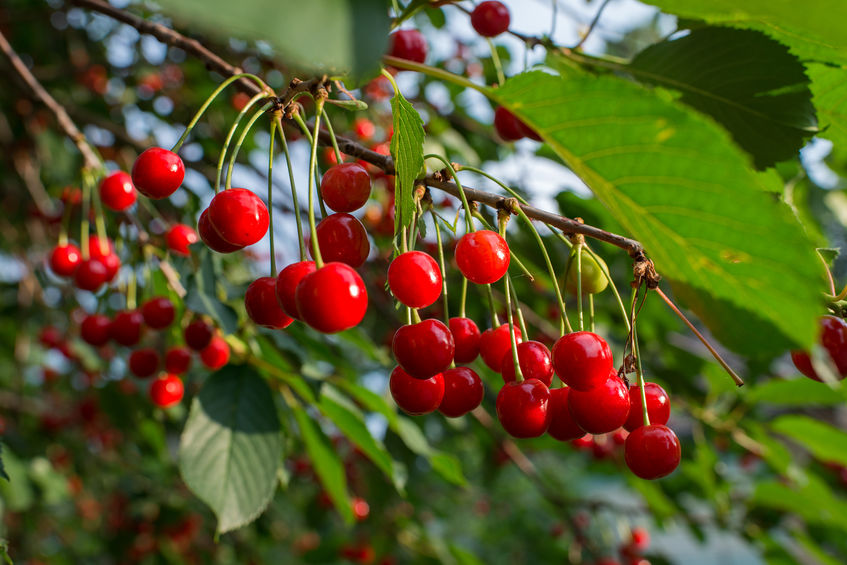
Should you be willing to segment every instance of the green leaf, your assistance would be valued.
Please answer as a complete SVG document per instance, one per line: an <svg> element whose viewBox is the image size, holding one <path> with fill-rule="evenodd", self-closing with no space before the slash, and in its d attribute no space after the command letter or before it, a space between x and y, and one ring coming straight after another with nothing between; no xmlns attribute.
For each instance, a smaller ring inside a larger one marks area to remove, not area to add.
<svg viewBox="0 0 847 565"><path fill-rule="evenodd" d="M410 227L415 209L413 195L415 180L419 174L424 163L423 152L424 133L422 120L419 114L397 89L391 101L394 131L390 145L390 151L395 164L396 178L395 200L398 204L402 226Z"/></svg>
<svg viewBox="0 0 847 565"><path fill-rule="evenodd" d="M640 52L627 67L639 81L680 91L682 102L710 116L727 129L738 144L751 155L757 168L763 169L783 160L794 157L805 142L816 130L815 109L811 102L812 95L809 89L809 81L800 62L784 45L758 31L708 27L694 30L684 37L655 44Z"/></svg>
<svg viewBox="0 0 847 565"><path fill-rule="evenodd" d="M806 416L796 415L786 415L778 418L769 424L772 430L790 438L810 451L815 457L824 462L832 462L847 466L847 433L828 424L818 421Z"/></svg>
<svg viewBox="0 0 847 565"><path fill-rule="evenodd" d="M34 488L30 480L25 462L20 459L4 445L4 458L5 468L10 478L8 483L0 481L0 498L2 498L4 509L15 512L24 512L30 509L35 501L35 495Z"/></svg>
<svg viewBox="0 0 847 565"><path fill-rule="evenodd" d="M183 478L190 489L213 510L218 518L218 532L223 533L240 527L256 519L270 502L277 485L277 472L282 456L282 439L272 392L265 381L249 367L230 365L209 377L194 401L180 442L179 465Z"/></svg>
<svg viewBox="0 0 847 565"><path fill-rule="evenodd" d="M843 529L847 528L847 502L834 496L828 487L821 481L812 475L808 475L805 479L805 483L791 486L775 481L763 481L758 483L749 502L751 506L756 506L793 513L801 517L809 523L829 525Z"/></svg>
<svg viewBox="0 0 847 565"><path fill-rule="evenodd" d="M463 474L460 461L452 455L441 452L431 447L419 427L408 418L399 417L396 421L396 425L391 428L403 441L411 451L427 459L438 474L447 481L463 487L467 482Z"/></svg>
<svg viewBox="0 0 847 565"><path fill-rule="evenodd" d="M743 396L749 403L763 403L788 406L797 406L820 405L826 406L844 404L847 400L847 387L838 384L834 389L821 383L805 378L800 378L792 380L772 380L762 384L756 384Z"/></svg>
<svg viewBox="0 0 847 565"><path fill-rule="evenodd" d="M4 478L7 482L11 480L5 469L5 466L3 462L2 455L2 444L0 444L0 477Z"/></svg>
<svg viewBox="0 0 847 565"><path fill-rule="evenodd" d="M729 139L725 131L704 116L683 109L656 92L614 77L572 76L567 80L537 71L512 77L503 87L491 92L492 98L507 107L542 136L573 171L580 176L628 233L641 241L660 274L672 281L683 282L700 292L728 302L741 310L755 312L799 347L810 346L816 335L815 313L820 306L817 260L801 229L785 207L761 190L761 177L751 170L745 157Z"/></svg>
<svg viewBox="0 0 847 565"><path fill-rule="evenodd" d="M217 298L216 293L216 278L213 257L209 249L204 249L199 256L200 269L189 278L185 306L193 311L208 315L214 319L218 326L222 328L225 333L230 334L236 332L238 322L236 313L232 308Z"/></svg>
<svg viewBox="0 0 847 565"><path fill-rule="evenodd" d="M819 119L822 131L819 135L833 142L835 146L835 151L844 154L847 150L847 70L843 67L835 67L819 64L807 64L807 72L812 82L813 101L818 111Z"/></svg>

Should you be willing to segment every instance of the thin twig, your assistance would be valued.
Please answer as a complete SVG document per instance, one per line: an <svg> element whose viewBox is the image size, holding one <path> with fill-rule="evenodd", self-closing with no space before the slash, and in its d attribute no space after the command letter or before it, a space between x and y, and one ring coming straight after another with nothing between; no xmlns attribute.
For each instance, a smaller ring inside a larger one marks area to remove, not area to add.
<svg viewBox="0 0 847 565"><path fill-rule="evenodd" d="M598 23L601 16L603 12L610 2L610 0L604 0L600 6L594 17L590 23L588 29L580 40L572 49L575 50L579 49L586 41L591 33L594 29Z"/></svg>

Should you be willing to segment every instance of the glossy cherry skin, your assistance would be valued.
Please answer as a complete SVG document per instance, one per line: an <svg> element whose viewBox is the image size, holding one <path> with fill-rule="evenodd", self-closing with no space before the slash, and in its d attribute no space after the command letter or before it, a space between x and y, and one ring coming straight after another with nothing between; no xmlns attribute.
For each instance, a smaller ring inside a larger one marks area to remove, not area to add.
<svg viewBox="0 0 847 565"><path fill-rule="evenodd" d="M819 341L822 347L827 351L841 378L847 377L847 322L834 316L829 315L819 318ZM810 354L804 351L792 351L791 358L796 368L806 377L821 382L821 378L816 372L812 364Z"/></svg>
<svg viewBox="0 0 847 565"><path fill-rule="evenodd" d="M140 154L134 163L132 169L132 181L139 192L152 199L160 199L168 197L176 191L182 184L185 172L183 161L177 154L163 148L151 147Z"/></svg>
<svg viewBox="0 0 847 565"><path fill-rule="evenodd" d="M428 47L426 41L420 31L413 29L403 29L397 31L390 35L389 42L388 55L399 58L419 63L425 63Z"/></svg>
<svg viewBox="0 0 847 565"><path fill-rule="evenodd" d="M487 366L491 369L498 372L501 370L504 355L510 354L511 348L511 339L509 333L509 326L506 322L495 329L487 329L481 335L479 345L479 349L480 355ZM522 342L522 335L520 329L514 325L514 332L517 344Z"/></svg>
<svg viewBox="0 0 847 565"><path fill-rule="evenodd" d="M189 246L201 240L196 231L191 227L185 224L175 224L166 232L166 241L168 249L175 254L185 256L190 256L190 251Z"/></svg>
<svg viewBox="0 0 847 565"><path fill-rule="evenodd" d="M357 163L342 163L330 167L321 179L320 190L322 198L328 207L336 212L352 212L364 206L370 196L371 190L371 181L370 176L366 169Z"/></svg>
<svg viewBox="0 0 847 565"><path fill-rule="evenodd" d="M155 329L163 329L169 326L173 322L175 315L175 308L170 298L159 296L148 300L141 306L141 311L145 324L149 327Z"/></svg>
<svg viewBox="0 0 847 565"><path fill-rule="evenodd" d="M276 277L259 277L249 285L245 295L245 306L248 316L258 325L272 329L281 329L290 325L294 321L282 309L277 300L276 291Z"/></svg>
<svg viewBox="0 0 847 565"><path fill-rule="evenodd" d="M82 322L80 328L80 336L85 342L93 346L101 346L107 343L111 337L110 332L111 321L107 316L99 314L93 314L85 317Z"/></svg>
<svg viewBox="0 0 847 565"><path fill-rule="evenodd" d="M410 375L416 378L426 379L446 370L452 361L455 347L452 334L445 324L439 320L433 319L427 319L415 324L403 326L395 332L392 343L392 350L399 365Z"/></svg>
<svg viewBox="0 0 847 565"><path fill-rule="evenodd" d="M354 268L361 266L367 258L370 250L370 245L365 228L359 220L350 214L342 213L336 213L328 216L319 222L316 228L317 237L322 258L326 262L339 262L344 263ZM313 248L309 245L311 255Z"/></svg>
<svg viewBox="0 0 847 565"><path fill-rule="evenodd" d="M201 351L209 344L213 336L213 328L200 318L187 325L184 331L184 338L188 347L196 351Z"/></svg>
<svg viewBox="0 0 847 565"><path fill-rule="evenodd" d="M566 384L575 389L585 391L601 384L608 378L610 372L613 368L613 359L610 347L604 339L595 333L584 331L569 333L557 340L552 349L552 360L554 371Z"/></svg>
<svg viewBox="0 0 847 565"><path fill-rule="evenodd" d="M316 266L313 261L300 261L287 266L277 275L275 286L275 290L277 301L285 314L294 319L300 320L301 319L297 306L295 293L298 284L308 274L315 272Z"/></svg>
<svg viewBox="0 0 847 565"><path fill-rule="evenodd" d="M488 284L496 282L507 272L510 260L510 251L507 243L498 233L488 230L481 230L464 234L455 247L455 257L458 268L467 279L478 284Z"/></svg>
<svg viewBox="0 0 847 565"><path fill-rule="evenodd" d="M442 277L438 264L429 254L419 251L409 251L399 255L390 263L387 274L388 285L394 297L403 304L412 308L423 308L431 305L440 297L442 289Z"/></svg>
<svg viewBox="0 0 847 565"><path fill-rule="evenodd" d="M454 339L455 348L454 355L455 362L460 363L469 363L475 360L479 354L481 333L477 325L473 320L463 317L454 317L449 319L449 327Z"/></svg>
<svg viewBox="0 0 847 565"><path fill-rule="evenodd" d="M102 238L96 236L89 238L89 254L90 258L99 260L106 268L106 282L111 282L116 275L121 265L120 259L115 252L114 244L107 238Z"/></svg>
<svg viewBox="0 0 847 565"><path fill-rule="evenodd" d="M136 345L139 341L141 336L141 331L144 320L142 313L136 310L118 312L112 321L110 328L110 333L113 340L122 345L129 347Z"/></svg>
<svg viewBox="0 0 847 565"><path fill-rule="evenodd" d="M220 192L213 198L208 207L208 218L212 226L221 238L229 244L243 247L257 243L267 233L269 224L269 216L267 208L263 201L252 191L241 188L234 188Z"/></svg>
<svg viewBox="0 0 847 565"><path fill-rule="evenodd" d="M303 321L313 328L324 333L336 333L356 326L363 318L367 310L368 298L364 283L356 271L346 264L335 262L329 263L302 278L295 291L297 309Z"/></svg>
<svg viewBox="0 0 847 565"><path fill-rule="evenodd" d="M106 266L98 259L91 258L87 260L82 261L74 274L74 281L77 288L90 291L95 292L107 281L108 273Z"/></svg>
<svg viewBox="0 0 847 565"><path fill-rule="evenodd" d="M144 348L133 351L130 355L128 361L128 365L131 372L138 378L147 378L151 376L155 373L159 366L160 361L159 356L155 350L151 348Z"/></svg>
<svg viewBox="0 0 847 565"><path fill-rule="evenodd" d="M389 387L392 397L399 408L411 415L422 415L435 411L441 403L444 395L445 388L443 376L439 373L426 379L415 378L406 373L399 365L392 371L389 381Z"/></svg>
<svg viewBox="0 0 847 565"><path fill-rule="evenodd" d="M586 432L576 423L571 414L568 404L568 396L574 390L568 387L562 387L550 390L550 400L549 409L551 416L550 424L547 431L548 435L559 441L570 441L584 437Z"/></svg>
<svg viewBox="0 0 847 565"><path fill-rule="evenodd" d="M228 363L230 356L230 348L224 339L219 336L213 336L209 343L200 353L201 360L204 365L211 369L219 369Z"/></svg>
<svg viewBox="0 0 847 565"><path fill-rule="evenodd" d="M471 13L471 23L476 32L483 37L494 37L504 32L508 29L510 22L510 14L508 8L503 4L496 0L486 0L477 5Z"/></svg>
<svg viewBox="0 0 847 565"><path fill-rule="evenodd" d="M198 221L198 233L201 240L211 249L219 253L231 253L240 250L244 246L234 245L224 240L215 229L209 218L209 210L205 209L201 214Z"/></svg>
<svg viewBox="0 0 847 565"><path fill-rule="evenodd" d="M49 260L50 269L57 275L63 277L72 277L82 261L80 249L75 245L70 243L65 245L57 245L52 251Z"/></svg>
<svg viewBox="0 0 847 565"><path fill-rule="evenodd" d="M656 479L666 476L673 472L680 463L681 455L681 448L679 440L674 432L665 425L652 424L648 426L641 426L630 433L625 442L625 461L629 469L638 477L649 480Z"/></svg>
<svg viewBox="0 0 847 565"><path fill-rule="evenodd" d="M524 379L538 379L548 387L552 384L553 372L550 350L543 344L536 341L527 341L517 345L518 358ZM510 349L503 357L501 364L501 374L505 382L516 381L515 367L510 345Z"/></svg>
<svg viewBox="0 0 847 565"><path fill-rule="evenodd" d="M510 435L517 438L524 438L539 437L547 431L550 421L549 403L550 399L550 391L546 385L536 379L530 379L520 382L511 382L504 385L498 394L496 402L496 410L498 418L505 431Z"/></svg>
<svg viewBox="0 0 847 565"><path fill-rule="evenodd" d="M647 382L645 385L645 393L647 404L648 415L651 424L665 425L668 421L670 416L670 402L669 397L662 387L654 383ZM624 425L625 429L631 432L635 429L643 425L643 413L641 399L640 387L636 384L629 387L629 392L631 404L629 415Z"/></svg>
<svg viewBox="0 0 847 565"><path fill-rule="evenodd" d="M608 374L605 382L587 391L572 389L568 396L568 403L572 417L577 424L588 433L595 434L609 433L622 426L626 421L629 413L630 405L629 391L623 381L613 372Z"/></svg>
<svg viewBox="0 0 847 565"><path fill-rule="evenodd" d="M525 131L520 120L504 107L499 107L495 110L494 119L494 127L499 137L505 141L516 141L525 137Z"/></svg>
<svg viewBox="0 0 847 565"><path fill-rule="evenodd" d="M192 361L191 351L185 347L178 346L170 348L166 351L164 364L166 372L174 374L182 374L188 371L191 365Z"/></svg>
<svg viewBox="0 0 847 565"><path fill-rule="evenodd" d="M122 171L115 171L104 178L99 185L99 195L104 206L114 211L123 211L129 208L136 202L137 196L135 188L129 174Z"/></svg>
<svg viewBox="0 0 847 565"><path fill-rule="evenodd" d="M184 393L184 386L181 379L177 375L167 374L153 381L149 390L151 399L155 405L161 408L168 408L177 404L182 400Z"/></svg>
<svg viewBox="0 0 847 565"><path fill-rule="evenodd" d="M456 418L468 413L480 405L484 396L484 387L482 381L476 372L467 367L457 367L448 369L442 373L444 384L444 395L438 410L447 417Z"/></svg>

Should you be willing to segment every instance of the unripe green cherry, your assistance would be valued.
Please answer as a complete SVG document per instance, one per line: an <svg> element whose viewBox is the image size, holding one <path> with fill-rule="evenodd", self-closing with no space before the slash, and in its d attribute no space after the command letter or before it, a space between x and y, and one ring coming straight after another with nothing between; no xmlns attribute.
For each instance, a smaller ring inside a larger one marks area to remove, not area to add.
<svg viewBox="0 0 847 565"><path fill-rule="evenodd" d="M598 255L596 259L583 249L581 255L581 278L582 292L585 294L596 294L602 292L608 285L608 280L603 272L609 270L603 260ZM571 259L571 264L566 277L566 287L567 291L573 294L577 294L577 269L576 256Z"/></svg>

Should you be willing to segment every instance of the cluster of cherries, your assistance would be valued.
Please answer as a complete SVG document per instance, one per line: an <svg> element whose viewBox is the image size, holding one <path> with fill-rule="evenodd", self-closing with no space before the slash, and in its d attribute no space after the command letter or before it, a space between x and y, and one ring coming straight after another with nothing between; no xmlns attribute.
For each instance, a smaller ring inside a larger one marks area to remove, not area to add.
<svg viewBox="0 0 847 565"><path fill-rule="evenodd" d="M826 352L835 370L835 376L840 379L847 377L847 323L844 319L830 315L819 318L819 343ZM804 376L822 383L823 380L814 367L810 353L805 351L793 351L790 355L795 366Z"/></svg>

